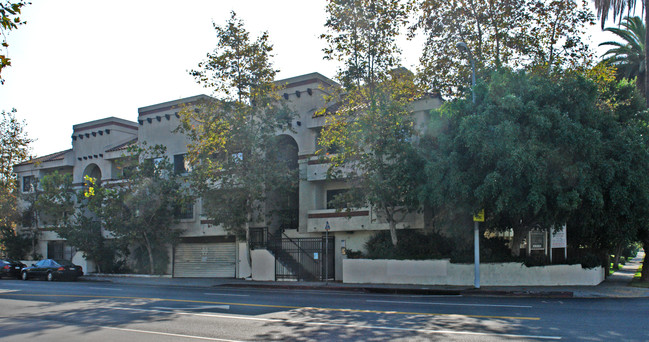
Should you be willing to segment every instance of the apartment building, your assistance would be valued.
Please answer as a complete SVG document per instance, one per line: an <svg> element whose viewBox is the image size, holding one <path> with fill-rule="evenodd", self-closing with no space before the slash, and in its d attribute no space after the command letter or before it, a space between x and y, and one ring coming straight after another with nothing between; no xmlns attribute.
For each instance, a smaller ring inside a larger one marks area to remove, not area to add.
<svg viewBox="0 0 649 342"><path fill-rule="evenodd" d="M293 219L279 224L268 224L264 222L251 222L249 226L250 241L239 241L221 227L212 224L202 212L200 198L192 206L184 210L177 225L184 232L179 244L169 249L170 261L168 273L176 277L235 277L262 280L309 280L342 279L341 269L346 250L363 250L365 241L376 231L388 229L388 224L369 207L340 212L328 206L331 198L349 186L343 181L334 181L327 179L328 164L316 156L318 138L327 118L316 114L321 107L336 108L324 99L339 85L317 72L278 81L280 93L298 115L292 123L292 131L277 132L293 163L298 168L299 186L290 200L295 204L289 206L294 212ZM179 112L182 106L189 106L209 97L203 95L191 97L139 108L137 121L130 121L112 117L74 125L72 136L72 148L28 161L15 166L22 192L27 193L33 190L34 179L56 170L72 174L74 183L81 187L85 174L108 182L119 180L121 175L117 161L124 157L128 146L145 142L150 146L159 144L166 146L166 154L179 172L191 172L186 164L188 137L175 131L179 124ZM75 262L81 262L79 253L57 236L52 227L38 226L40 234L37 252L46 257L75 258ZM439 98L431 97L415 102L412 109L417 124L424 125L429 112L442 104ZM424 228L424 213L412 213L397 228ZM94 271L92 264L86 264L85 271Z"/></svg>

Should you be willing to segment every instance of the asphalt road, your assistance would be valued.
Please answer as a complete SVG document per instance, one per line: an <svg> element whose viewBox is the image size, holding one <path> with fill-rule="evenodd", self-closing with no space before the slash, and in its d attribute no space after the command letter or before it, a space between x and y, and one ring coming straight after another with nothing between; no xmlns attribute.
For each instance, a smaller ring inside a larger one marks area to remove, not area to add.
<svg viewBox="0 0 649 342"><path fill-rule="evenodd" d="M292 290L216 287L211 288L125 285L93 282L61 282L0 280L0 341L239 341L262 340L303 341L411 341L415 340L472 341L578 340L593 341L649 341L649 299L569 299L365 294L345 291Z"/></svg>

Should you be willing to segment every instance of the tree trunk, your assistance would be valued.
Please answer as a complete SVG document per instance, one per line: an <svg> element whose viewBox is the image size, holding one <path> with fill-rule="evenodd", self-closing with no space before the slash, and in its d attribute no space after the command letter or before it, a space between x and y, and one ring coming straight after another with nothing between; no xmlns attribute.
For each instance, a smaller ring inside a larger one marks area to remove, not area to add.
<svg viewBox="0 0 649 342"><path fill-rule="evenodd" d="M511 255L515 257L519 257L520 255L520 247L521 243L525 237L528 230L527 229L519 228L514 228L513 231L514 235L513 235L511 251Z"/></svg>
<svg viewBox="0 0 649 342"><path fill-rule="evenodd" d="M615 252L613 262L613 268L614 270L618 270L619 269L619 265L620 255L622 251L623 245L624 244L620 243L615 247Z"/></svg>
<svg viewBox="0 0 649 342"><path fill-rule="evenodd" d="M152 250L149 244L146 245L149 258L150 268L150 274L154 274L155 269L154 268L154 259Z"/></svg>
<svg viewBox="0 0 649 342"><path fill-rule="evenodd" d="M602 263L602 267L604 271L605 278L609 276L610 274L610 252L607 250L601 250L600 253Z"/></svg>
<svg viewBox="0 0 649 342"><path fill-rule="evenodd" d="M147 250L149 261L149 274L154 274L154 260L152 248L148 238L144 233L145 246Z"/></svg>
<svg viewBox="0 0 649 342"><path fill-rule="evenodd" d="M393 246L396 247L398 242L396 230L396 223L394 220L390 220L389 223L391 239Z"/></svg>
<svg viewBox="0 0 649 342"><path fill-rule="evenodd" d="M649 270L648 263L649 259L647 257L649 254L649 241L645 241L643 242L643 246L645 253L645 255L642 266L641 281L644 282L649 282Z"/></svg>

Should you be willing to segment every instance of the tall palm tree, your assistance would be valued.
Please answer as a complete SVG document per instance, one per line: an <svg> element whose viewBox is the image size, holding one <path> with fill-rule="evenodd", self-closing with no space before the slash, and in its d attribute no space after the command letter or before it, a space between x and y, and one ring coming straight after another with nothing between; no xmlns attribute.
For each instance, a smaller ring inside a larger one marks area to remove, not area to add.
<svg viewBox="0 0 649 342"><path fill-rule="evenodd" d="M618 75L630 79L637 77L637 84L643 95L647 96L645 84L647 65L645 57L646 55L646 47L645 43L646 35L646 28L641 17L625 17L618 28L610 27L603 30L613 33L618 36L623 41L609 41L599 44L599 46L612 46L603 56L605 61L618 68Z"/></svg>
<svg viewBox="0 0 649 342"><path fill-rule="evenodd" d="M610 13L613 17L613 21L622 20L624 15L627 15L635 11L636 5L641 5L644 13L644 23L646 27L649 20L649 12L647 7L649 4L649 0L593 0L593 2L597 11L597 16L600 20L603 30L605 23ZM644 82L644 89L649 89L649 77L645 77ZM649 59L648 51L645 48L645 65ZM649 46L649 35L645 35L645 46ZM645 97L645 98L649 107L649 98Z"/></svg>

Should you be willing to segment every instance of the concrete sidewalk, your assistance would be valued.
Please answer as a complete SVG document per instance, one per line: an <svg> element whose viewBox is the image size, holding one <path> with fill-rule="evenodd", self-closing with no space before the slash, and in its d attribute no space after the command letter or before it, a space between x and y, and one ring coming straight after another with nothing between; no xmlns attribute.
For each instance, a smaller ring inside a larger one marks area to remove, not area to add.
<svg viewBox="0 0 649 342"><path fill-rule="evenodd" d="M238 279L208 278L173 278L169 276L129 275L103 275L99 274L83 276L80 280L107 282L122 284L154 286L213 287L288 289L340 291L353 291L369 293L387 293L410 294L485 296L545 297L562 298L649 298L649 289L628 286L641 264L644 257L644 252L640 252L636 257L600 284L595 286L489 286L476 289L472 287L454 286L433 286L411 285L377 284L345 284L337 282L313 282L291 281L267 282Z"/></svg>

